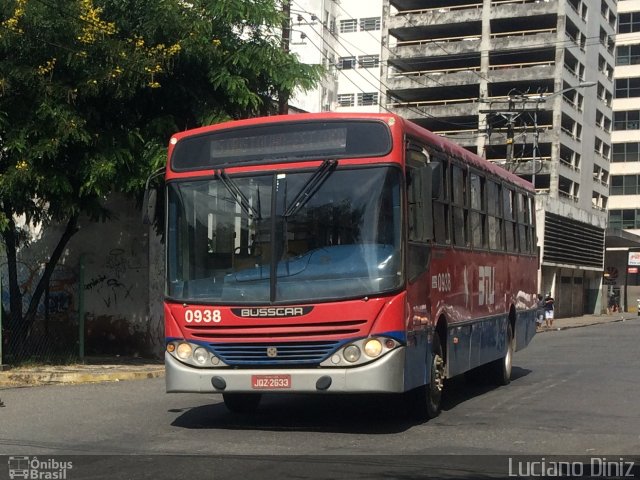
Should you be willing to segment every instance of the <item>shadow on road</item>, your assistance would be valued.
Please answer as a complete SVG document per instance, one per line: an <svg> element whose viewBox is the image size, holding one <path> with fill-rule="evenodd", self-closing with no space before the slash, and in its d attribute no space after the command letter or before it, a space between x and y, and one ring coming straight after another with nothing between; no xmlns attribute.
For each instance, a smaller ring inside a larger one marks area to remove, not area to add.
<svg viewBox="0 0 640 480"><path fill-rule="evenodd" d="M398 433L407 430L417 424L408 414L405 398L401 395L282 395L264 395L257 412L249 414L236 414L228 411L224 405L220 396L212 396L217 403L191 408L169 410L173 413L182 413L172 422L172 426L189 429L219 429L285 431L314 431L338 433L385 434ZM461 376L447 381L442 406L444 413L454 409L458 405L497 388L477 381L470 381ZM530 370L514 367L512 374L513 381L529 374Z"/></svg>
<svg viewBox="0 0 640 480"><path fill-rule="evenodd" d="M482 371L471 371L469 375L463 375L447 380L445 394L442 404L442 411L448 411L454 409L457 405L476 397L483 395L497 388L496 385L488 384L482 377ZM511 381L516 383L519 378L524 377L531 373L531 370L513 366L512 369Z"/></svg>

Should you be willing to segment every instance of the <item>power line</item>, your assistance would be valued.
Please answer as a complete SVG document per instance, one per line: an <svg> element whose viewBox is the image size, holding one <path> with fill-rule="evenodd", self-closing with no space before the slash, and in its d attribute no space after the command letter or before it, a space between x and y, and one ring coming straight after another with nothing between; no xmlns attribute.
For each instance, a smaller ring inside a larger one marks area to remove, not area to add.
<svg viewBox="0 0 640 480"><path fill-rule="evenodd" d="M471 123L458 123L447 121L435 116L410 107L405 107L409 110L423 117L431 118L450 125L461 127L477 127L477 122ZM352 69L355 73L372 86L382 95L387 96L379 87L370 81L361 74L358 69ZM380 77L376 77L373 73L365 69L377 81L385 88L389 91L389 87L384 83ZM335 35L329 31L329 32L340 46L342 46L344 49L350 56L355 57L345 46L341 44ZM324 51L318 47L310 40L309 40L321 53L324 57ZM327 43L327 46L332 50L335 55L337 52L331 45ZM337 70L341 72L355 85L355 83L340 69ZM314 29L312 29L323 41L325 39ZM380 103L378 105L390 112L392 111ZM308 27L312 25L305 21ZM363 93L366 93L362 89L358 87Z"/></svg>
<svg viewBox="0 0 640 480"><path fill-rule="evenodd" d="M348 81L349 80L361 93L365 94L367 93L355 82L341 70L338 70L338 72L342 73ZM307 36L307 38L312 45L323 55L323 58L327 58L324 55L324 51L319 47ZM394 113L384 105L381 104L383 103L378 102L377 105L385 110L390 113ZM377 91L380 92L379 88Z"/></svg>
<svg viewBox="0 0 640 480"><path fill-rule="evenodd" d="M404 107L409 110L423 117L431 118L447 124L459 127L473 127L477 128L478 122L468 123L461 123L451 122L411 107ZM354 69L352 70L364 80L375 88L381 95L388 96L387 93L383 92L380 87L367 80L359 71L359 69ZM336 35L327 28L327 30L334 39L336 43L340 46L351 56L355 58L355 55L346 47L342 44ZM382 80L381 76L376 76L368 69L364 69L372 76L375 81L380 83L387 91L391 90ZM326 44L337 56L338 52L329 43ZM315 27L310 29L319 36L324 41L323 36L315 30ZM312 27L314 26L305 20L304 23L308 26ZM325 52L319 49L323 57ZM384 105L385 110L389 109ZM326 28L323 24L323 29Z"/></svg>
<svg viewBox="0 0 640 480"><path fill-rule="evenodd" d="M350 18L355 18L351 14L344 9L337 0L333 0L333 3L346 15ZM388 46L380 39L380 44L382 48L386 50L389 54L397 57L397 54L390 50ZM445 86L436 79L428 75L425 75L428 79L440 85ZM368 35L375 40L378 41L379 39L375 36L368 30L364 30ZM423 86L427 86L427 85L412 79L415 83ZM386 65L389 66L389 62L387 60ZM384 64L385 62L381 63Z"/></svg>

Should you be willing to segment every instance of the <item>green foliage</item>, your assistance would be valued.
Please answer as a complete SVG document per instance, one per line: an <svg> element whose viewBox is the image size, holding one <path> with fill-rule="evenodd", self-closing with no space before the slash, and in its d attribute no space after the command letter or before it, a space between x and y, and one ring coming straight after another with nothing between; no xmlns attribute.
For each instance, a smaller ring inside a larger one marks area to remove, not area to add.
<svg viewBox="0 0 640 480"><path fill-rule="evenodd" d="M300 64L294 56L281 50L278 35L283 16L276 0L10 0L0 3L0 183L0 232L8 228L7 215L23 214L32 222L64 221L80 211L97 218L105 217L102 202L111 191L139 192L148 174L164 164L167 140L173 132L231 118L242 118L272 111L279 92L290 93L295 87L311 88L320 75L318 68Z"/></svg>
<svg viewBox="0 0 640 480"><path fill-rule="evenodd" d="M321 74L319 67L303 65L280 48L278 34L283 18L277 0L3 0L0 4L0 236L8 262L10 302L9 323L18 329L13 334L25 341L47 283L71 236L76 232L80 213L97 220L110 216L102 203L112 191L140 194L148 175L166 163L166 142L174 132L219 121L274 112L278 95L291 93L295 87L311 88ZM23 214L28 223L45 225L59 221L66 226L32 294L25 313L17 277L16 260L19 247L29 240L14 218Z"/></svg>

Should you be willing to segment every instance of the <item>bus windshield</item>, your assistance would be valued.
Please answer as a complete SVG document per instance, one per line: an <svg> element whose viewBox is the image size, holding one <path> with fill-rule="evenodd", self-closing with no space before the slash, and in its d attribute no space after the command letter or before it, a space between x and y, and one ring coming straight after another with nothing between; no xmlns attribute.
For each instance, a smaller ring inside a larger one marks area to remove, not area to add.
<svg viewBox="0 0 640 480"><path fill-rule="evenodd" d="M286 172L230 177L223 173L213 178L171 182L168 186L169 201L167 251L167 295L174 300L236 304L262 304L272 302L318 301L371 295L397 289L402 286L403 275L400 251L401 237L400 168L387 166L342 169L326 162L315 171Z"/></svg>

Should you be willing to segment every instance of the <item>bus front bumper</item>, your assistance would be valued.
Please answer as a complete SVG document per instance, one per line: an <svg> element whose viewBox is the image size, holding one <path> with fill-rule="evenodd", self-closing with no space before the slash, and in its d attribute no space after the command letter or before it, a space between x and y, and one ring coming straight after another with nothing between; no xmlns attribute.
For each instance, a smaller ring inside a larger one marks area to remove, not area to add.
<svg viewBox="0 0 640 480"><path fill-rule="evenodd" d="M184 392L209 393L236 393L240 392L267 393L398 393L405 391L404 379L405 357L405 348L399 348L388 353L376 361L361 366L350 368L284 368L274 369L194 368L180 362L169 354L165 352L166 382L167 393ZM289 376L289 388L253 388L252 375L267 376Z"/></svg>

